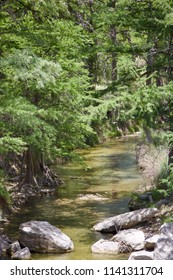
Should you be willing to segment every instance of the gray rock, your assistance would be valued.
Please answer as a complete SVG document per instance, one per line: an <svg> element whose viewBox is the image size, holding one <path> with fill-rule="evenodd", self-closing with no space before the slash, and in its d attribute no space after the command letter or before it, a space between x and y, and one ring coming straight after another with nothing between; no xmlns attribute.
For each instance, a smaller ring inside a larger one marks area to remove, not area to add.
<svg viewBox="0 0 173 280"><path fill-rule="evenodd" d="M154 217L158 212L158 209L156 208L145 208L143 209L137 210L129 212L122 214L106 219L103 221L97 224L93 227L95 229L93 230L104 232L117 232L122 229L127 229L132 227L145 221L147 221Z"/></svg>
<svg viewBox="0 0 173 280"><path fill-rule="evenodd" d="M154 259L157 260L173 260L173 239L166 236L161 236L158 240L155 247L153 254L154 254Z"/></svg>
<svg viewBox="0 0 173 280"><path fill-rule="evenodd" d="M8 248L11 243L9 239L5 236L0 236L0 256L5 255Z"/></svg>
<svg viewBox="0 0 173 280"><path fill-rule="evenodd" d="M146 251L144 250L140 250L142 251L133 252L131 253L128 260L152 260L154 259L153 254L153 252Z"/></svg>
<svg viewBox="0 0 173 280"><path fill-rule="evenodd" d="M138 251L136 250L142 250L144 247L145 237L144 233L140 230L136 229L129 229L127 230L123 230L117 233L111 240L119 242L122 242L127 244L127 249L130 246L132 250ZM126 251L129 252L129 250Z"/></svg>
<svg viewBox="0 0 173 280"><path fill-rule="evenodd" d="M0 208L0 224L4 224L5 223L8 222L8 219L6 217L5 211L3 210L6 209L6 212L10 210L7 210L4 206L2 209ZM0 206L1 207L1 205ZM3 208L5 208L3 209Z"/></svg>
<svg viewBox="0 0 173 280"><path fill-rule="evenodd" d="M21 250L21 249L20 245L18 241L16 241L11 244L9 246L7 250L7 254L10 256L11 256L16 252L20 250Z"/></svg>
<svg viewBox="0 0 173 280"><path fill-rule="evenodd" d="M1 221L2 219L3 221L3 213L1 207L0 210L0 223Z"/></svg>
<svg viewBox="0 0 173 280"><path fill-rule="evenodd" d="M173 238L173 223L172 222L170 223L166 223L161 226L160 231L161 235L167 236L168 237Z"/></svg>
<svg viewBox="0 0 173 280"><path fill-rule="evenodd" d="M28 247L29 248L31 252L48 253L63 253L68 252L74 250L74 246L73 243L70 238L59 229L45 221L30 221L20 225L19 229L20 231L19 240L20 244L24 247Z"/></svg>
<svg viewBox="0 0 173 280"><path fill-rule="evenodd" d="M102 253L107 254L115 254L115 255L119 253L119 243L117 242L112 241L108 240L100 239L100 240L96 242L96 243L92 245L91 249L93 253L104 254Z"/></svg>
<svg viewBox="0 0 173 280"><path fill-rule="evenodd" d="M17 251L13 254L12 254L11 258L14 259L23 260L27 260L31 258L31 254L28 248L26 247Z"/></svg>
<svg viewBox="0 0 173 280"><path fill-rule="evenodd" d="M160 235L155 235L151 237L146 239L145 242L145 249L148 250L154 250L155 247L157 242L160 237Z"/></svg>

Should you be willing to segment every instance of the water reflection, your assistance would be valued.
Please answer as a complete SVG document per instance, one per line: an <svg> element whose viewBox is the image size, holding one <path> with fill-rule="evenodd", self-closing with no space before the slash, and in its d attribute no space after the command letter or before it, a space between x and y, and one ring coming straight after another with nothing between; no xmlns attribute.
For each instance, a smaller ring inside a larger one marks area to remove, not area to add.
<svg viewBox="0 0 173 280"><path fill-rule="evenodd" d="M124 255L112 256L114 255L100 255L91 253L91 247L94 242L101 238L108 237L92 230L93 225L105 218L128 211L127 205L129 193L135 189L139 185L140 177L136 168L134 149L135 149L135 139L125 140L126 139L113 141L87 150L80 151L80 154L84 156L85 162L89 167L86 172L79 164L69 164L57 167L57 171L63 177L64 185L58 189L56 195L52 197L47 197L40 199L34 199L24 206L21 212L11 217L11 222L7 229L9 235L15 239L18 238L18 228L20 223L31 220L45 220L58 227L73 240L75 247L75 251L67 254L52 255L32 254L33 259L92 259L123 259L127 257ZM89 194L89 199L86 198Z"/></svg>

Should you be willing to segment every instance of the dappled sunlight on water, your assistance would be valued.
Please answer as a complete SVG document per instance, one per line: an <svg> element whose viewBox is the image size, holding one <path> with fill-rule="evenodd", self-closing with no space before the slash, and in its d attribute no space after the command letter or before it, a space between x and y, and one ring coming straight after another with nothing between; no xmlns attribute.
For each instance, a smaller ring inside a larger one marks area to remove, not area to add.
<svg viewBox="0 0 173 280"><path fill-rule="evenodd" d="M65 233L73 240L75 248L74 252L63 254L43 254L32 254L33 259L55 259L68 260L77 259L81 260L90 259L126 259L127 255L100 255L91 253L91 247L99 238L106 238L109 236L93 231L93 225L105 218L119 214L128 211L128 201L130 192L134 190L140 183L140 177L136 168L135 155L135 140L131 138L130 139L116 140L109 142L87 150L82 150L78 152L83 156L88 167L87 172L80 164L68 164L57 167L57 171L64 180L64 184L57 191L56 195L51 197L45 197L41 199L34 199L25 205L21 211L11 217L11 222L7 229L8 234L15 239L18 238L18 233L19 223L31 220L45 220L61 229Z"/></svg>

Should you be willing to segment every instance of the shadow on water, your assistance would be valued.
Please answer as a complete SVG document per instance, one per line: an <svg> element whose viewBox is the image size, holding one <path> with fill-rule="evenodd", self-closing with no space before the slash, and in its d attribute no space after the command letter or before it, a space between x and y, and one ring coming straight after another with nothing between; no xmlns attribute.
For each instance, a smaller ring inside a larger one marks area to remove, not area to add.
<svg viewBox="0 0 173 280"><path fill-rule="evenodd" d="M33 259L86 259L125 259L127 255L117 255L119 256L91 254L91 248L92 244L101 238L107 238L107 236L92 230L94 224L106 218L128 211L128 201L130 192L134 190L140 183L140 177L136 168L135 157L135 139L127 140L118 140L106 143L90 149L78 151L84 158L85 162L88 166L87 172L78 164L71 163L57 167L57 171L64 180L64 185L59 188L54 196L50 197L46 197L39 199L34 199L23 206L20 212L11 217L11 222L6 229L9 236L14 239L18 239L18 230L20 223L32 220L45 220L61 229L65 233L73 240L75 247L74 253L49 255L37 254L32 255ZM87 195L95 195L91 198L87 198Z"/></svg>

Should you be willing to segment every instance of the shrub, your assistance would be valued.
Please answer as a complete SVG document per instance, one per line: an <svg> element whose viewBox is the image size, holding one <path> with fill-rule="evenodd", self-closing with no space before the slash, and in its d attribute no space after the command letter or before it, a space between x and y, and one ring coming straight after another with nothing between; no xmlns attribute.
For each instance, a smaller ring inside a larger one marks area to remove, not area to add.
<svg viewBox="0 0 173 280"><path fill-rule="evenodd" d="M10 195L5 186L4 187L5 183L4 175L1 171L0 173L0 202L1 200L3 204L4 203L8 205L12 202L11 201Z"/></svg>

